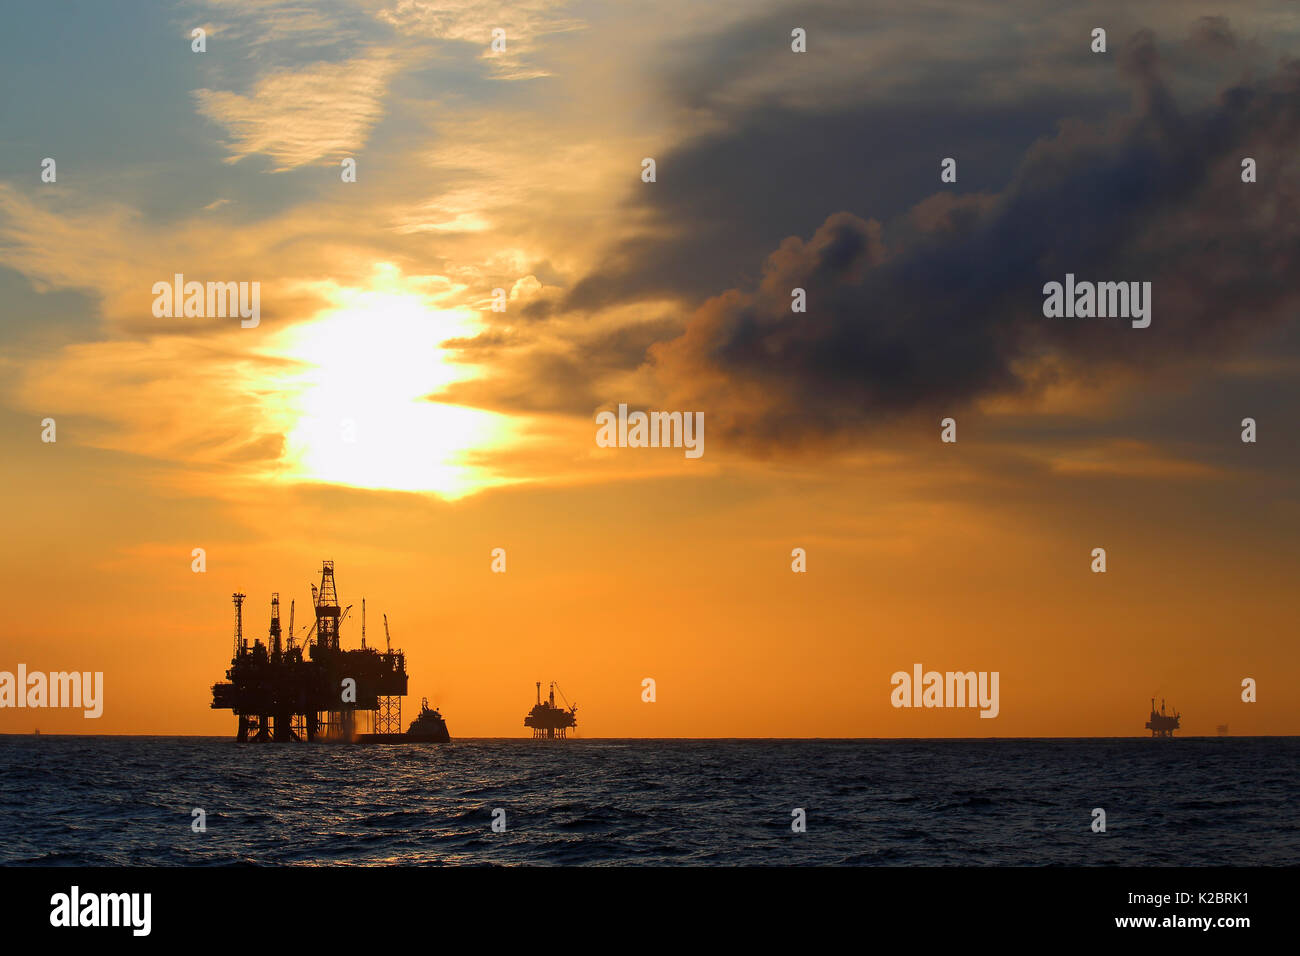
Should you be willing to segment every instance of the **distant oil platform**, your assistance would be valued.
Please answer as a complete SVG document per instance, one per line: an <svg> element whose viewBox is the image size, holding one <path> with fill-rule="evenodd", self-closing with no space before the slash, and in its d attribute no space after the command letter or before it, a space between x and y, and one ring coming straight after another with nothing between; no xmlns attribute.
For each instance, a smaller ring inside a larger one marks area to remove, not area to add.
<svg viewBox="0 0 1300 956"><path fill-rule="evenodd" d="M1161 699L1161 706L1158 712L1155 707L1155 699L1152 698L1151 703L1152 707L1150 717L1144 727L1152 731L1152 738L1171 738L1174 731L1180 729L1180 715L1176 712L1170 714L1166 712L1165 701Z"/></svg>
<svg viewBox="0 0 1300 956"><path fill-rule="evenodd" d="M555 702L555 693L558 685L555 681L551 681L548 701L543 701L540 695L541 682L537 681L537 702L524 720L524 725L533 729L533 739L566 739L566 730L576 727L576 705L569 705L567 710L557 706ZM562 700L564 696L561 690Z"/></svg>
<svg viewBox="0 0 1300 956"><path fill-rule="evenodd" d="M386 614L384 618L386 651L366 646L365 603L363 599L361 649L344 650L340 645L340 628L353 607L340 608L334 578L334 563L326 559L322 566L320 587L312 586L315 620L300 647L296 642L293 623L294 607L292 601L287 639L282 636L279 593L272 594L270 622L266 644L256 638L250 646L244 635L242 617L243 593L234 593L235 617L234 654L224 682L212 685L212 709L231 709L238 717L237 741L328 741L370 743L445 742L451 740L443 716L423 701L422 710L405 734L401 732L401 699L409 690L404 653L392 649ZM369 714L370 733L358 733L357 713Z"/></svg>

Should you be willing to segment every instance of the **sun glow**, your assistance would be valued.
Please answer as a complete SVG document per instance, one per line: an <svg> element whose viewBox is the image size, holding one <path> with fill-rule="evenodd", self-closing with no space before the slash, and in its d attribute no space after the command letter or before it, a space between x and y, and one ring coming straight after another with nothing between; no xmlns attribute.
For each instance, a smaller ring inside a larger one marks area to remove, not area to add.
<svg viewBox="0 0 1300 956"><path fill-rule="evenodd" d="M428 396L450 383L474 377L465 365L450 361L440 344L447 339L475 335L481 327L473 312L432 309L420 295L407 291L370 291L346 289L331 293L337 305L310 322L290 328L276 341L275 352L295 364L276 384L286 402L287 429L284 461L291 477L367 488L431 492L454 499L502 482L473 460L476 453L506 442L510 432L508 419L496 413L430 401Z"/></svg>

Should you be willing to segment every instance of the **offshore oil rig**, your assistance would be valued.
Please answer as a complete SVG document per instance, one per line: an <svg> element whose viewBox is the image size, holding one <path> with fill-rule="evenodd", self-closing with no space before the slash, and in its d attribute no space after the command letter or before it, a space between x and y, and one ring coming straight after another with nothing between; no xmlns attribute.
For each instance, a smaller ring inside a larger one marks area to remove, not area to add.
<svg viewBox="0 0 1300 956"><path fill-rule="evenodd" d="M537 681L537 702L524 720L524 725L533 729L533 739L565 739L567 729L576 727L576 705L569 705L567 710L557 706L555 702L555 693L558 686L554 680L550 685L549 699L545 701L541 700L540 692L541 682Z"/></svg>
<svg viewBox="0 0 1300 956"><path fill-rule="evenodd" d="M226 681L212 685L212 709L231 709L238 717L238 741L317 741L321 740L367 743L450 740L442 715L425 706L407 734L401 731L401 699L409 690L404 653L392 649L386 614L384 620L386 651L366 646L364 599L362 603L361 649L345 650L340 645L340 628L353 607L340 608L334 578L334 562L325 560L322 567L320 587L312 586L315 619L299 647L295 638L292 601L287 638L281 630L279 593L272 594L270 622L266 642L256 638L251 645L244 635L242 608L246 594L234 593L235 616L234 651ZM370 733L359 733L357 714L369 715Z"/></svg>
<svg viewBox="0 0 1300 956"><path fill-rule="evenodd" d="M1176 712L1170 714L1166 713L1165 702L1162 698L1159 712L1155 707L1155 698L1151 699L1151 715L1144 727L1151 730L1153 738L1172 738L1174 730L1180 729L1180 715Z"/></svg>

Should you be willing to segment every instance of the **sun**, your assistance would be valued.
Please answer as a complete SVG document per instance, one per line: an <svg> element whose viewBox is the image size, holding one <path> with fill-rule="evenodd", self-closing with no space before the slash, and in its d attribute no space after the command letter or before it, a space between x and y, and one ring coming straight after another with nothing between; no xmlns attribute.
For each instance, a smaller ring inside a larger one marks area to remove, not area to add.
<svg viewBox="0 0 1300 956"><path fill-rule="evenodd" d="M473 369L450 360L441 344L451 338L472 336L481 331L481 322L473 311L432 309L420 293L390 288L366 290L336 289L329 294L334 303L311 321L290 327L276 338L274 353L290 362L290 371L276 375L275 387L286 422L285 477L366 488L435 493L452 500L504 481L473 461L474 454L506 443L510 435L510 420L498 413L431 401L428 396L451 383L474 377Z"/></svg>

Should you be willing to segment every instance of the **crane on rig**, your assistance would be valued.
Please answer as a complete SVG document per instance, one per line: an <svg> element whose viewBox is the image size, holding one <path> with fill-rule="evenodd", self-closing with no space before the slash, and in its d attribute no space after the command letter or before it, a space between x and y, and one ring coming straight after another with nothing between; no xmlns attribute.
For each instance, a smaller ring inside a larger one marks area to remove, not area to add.
<svg viewBox="0 0 1300 956"><path fill-rule="evenodd" d="M384 619L384 625L387 651L391 654L391 638L389 632L389 627L386 613L383 615Z"/></svg>
<svg viewBox="0 0 1300 956"><path fill-rule="evenodd" d="M316 630L319 620L319 615L309 627L305 625L306 631L303 642L305 648L310 645L311 639ZM310 586L313 598L313 603L314 607L319 607L320 602L320 598L317 586L313 582Z"/></svg>

